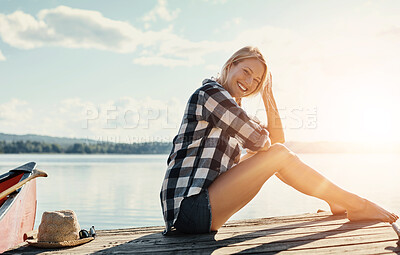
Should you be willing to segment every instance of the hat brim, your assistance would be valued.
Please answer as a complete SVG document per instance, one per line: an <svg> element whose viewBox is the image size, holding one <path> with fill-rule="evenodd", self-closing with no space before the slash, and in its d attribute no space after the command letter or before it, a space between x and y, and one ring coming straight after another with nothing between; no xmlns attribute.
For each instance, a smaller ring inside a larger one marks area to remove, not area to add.
<svg viewBox="0 0 400 255"><path fill-rule="evenodd" d="M95 239L93 238L95 237L86 237L88 238L84 238L70 241L56 242L47 242L43 241L39 242L36 240L27 240L28 244L31 246L37 247L40 248L58 248L71 247L87 243Z"/></svg>

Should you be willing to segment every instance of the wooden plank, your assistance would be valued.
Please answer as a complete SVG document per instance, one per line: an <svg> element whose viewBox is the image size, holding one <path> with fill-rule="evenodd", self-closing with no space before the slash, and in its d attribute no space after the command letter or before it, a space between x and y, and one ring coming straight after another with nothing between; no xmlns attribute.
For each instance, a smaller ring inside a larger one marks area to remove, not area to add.
<svg viewBox="0 0 400 255"><path fill-rule="evenodd" d="M315 226L311 226L307 228L289 228L284 231L276 231L266 226L261 230L254 231L250 228L245 229L245 231L236 231L235 233L231 232L225 233L223 229L214 235L177 235L173 237L164 237L160 234L147 236L147 234L133 235L128 238L132 238L130 243L141 243L142 245L167 244L173 245L174 244L179 244L183 242L189 242L196 241L197 243L213 241L231 240L235 242L239 240L243 235L247 238L262 236L286 236L301 235L317 233L324 231L335 231L338 233L352 231L352 233L357 233L360 231L368 231L363 234L369 234L369 232L379 232L388 231L389 225L374 225L362 226L358 225L356 228L353 224L346 224L342 225L336 224L338 225ZM121 239L117 234L112 236L107 236L111 239ZM341 230L337 231L336 228L341 227Z"/></svg>
<svg viewBox="0 0 400 255"><path fill-rule="evenodd" d="M262 230L267 228L269 229L273 228L278 230L279 229L286 230L284 229L299 228L309 228L310 226L329 225L340 225L349 221L340 216L340 218L332 216L328 218L326 217L322 218L302 217L295 218L295 220L282 220L282 221L274 219L270 220L268 219L246 220L235 221L229 222L222 227L217 233L231 233L247 231ZM117 229L118 230L104 230L100 232L104 235L125 235L123 234L131 235L149 233L162 232L163 228L158 227L156 228L151 227L149 228ZM174 234L172 236L183 235L178 233ZM295 223L295 225L291 224Z"/></svg>
<svg viewBox="0 0 400 255"><path fill-rule="evenodd" d="M204 242L200 243L195 241L189 242L182 242L179 244L156 244L146 245L129 242L119 247L118 250L127 250L135 252L157 253L166 251L181 252L189 252L193 250L208 252L221 250L222 253L233 253L241 251L247 251L251 253L256 252L275 252L285 250L299 250L318 249L322 247L330 247L346 245L353 245L362 243L375 242L392 241L394 244L397 239L393 238L393 234L385 231L381 233L371 233L368 235L360 235L360 233L349 234L345 234L334 236L329 236L329 234L320 234L320 233L302 236L296 235L283 237L281 236L261 236L248 238L244 237L240 239Z"/></svg>
<svg viewBox="0 0 400 255"><path fill-rule="evenodd" d="M291 246L296 248L291 250L305 250L313 248L322 248L331 247L337 244L339 245L344 244L348 245L353 244L359 244L359 240L370 241L364 236L360 236L361 230L357 233L352 233L351 235L347 235L347 240L330 240L332 237L325 237L323 244L319 244L315 241L319 240L322 236L316 235L311 238L310 236L299 236L295 234L291 237L282 238L278 236L274 238L268 237L263 237L248 239L244 239L244 243L239 240L229 240L233 242L221 241L223 242L214 241L214 245L209 244L200 244L196 242L181 242L179 245L175 244L171 246L169 245L161 245L153 244L147 247L137 243L131 242L117 248L117 250L121 252L123 251L152 253L167 252L190 252L194 249L200 252L213 252L229 253L242 251L243 252L249 251L250 252L275 252L283 250L288 250ZM85 245L83 252L93 252L101 250L104 248L111 248L117 245L120 245L121 240L115 239L110 239L105 242L105 240L96 240L89 244ZM373 235L370 239L374 242L378 242L383 240L389 239L393 237L392 232L389 236L381 234L387 232L386 230L381 228L380 233L374 233L375 229L368 229ZM97 247L88 247L95 243L95 241L99 241ZM80 249L74 248L74 252L81 253ZM309 243L311 242L312 246L308 247L303 245ZM268 245L267 249L259 246ZM115 252L111 249L106 252ZM185 244L185 247L181 247L183 243ZM339 236L333 237L338 239ZM348 237L354 237L349 239ZM302 245L304 247L298 247ZM67 252L73 252L71 250Z"/></svg>
<svg viewBox="0 0 400 255"><path fill-rule="evenodd" d="M225 231L225 228L221 228L217 234L213 235L213 241L218 241L230 238L233 240L236 236L240 236L246 234L247 237L264 235L264 236L301 234L314 233L325 231L336 228L340 226L342 227L342 231L356 230L362 228L389 228L389 224L374 224L370 223L366 224L356 223L358 224L336 224L314 225L302 227L285 226L283 227L278 224L276 228L269 226L259 226L259 228L245 226L243 227L239 227L234 231ZM192 235L178 234L171 237L163 237L160 232L159 235L152 235L140 234L130 235L131 239L132 240L136 239L141 241L131 241L133 242L137 242L153 244L154 243L161 244L163 243L170 244L195 241L199 243L204 241L206 242L210 240L210 235ZM108 237L115 235L119 238L119 236L114 233Z"/></svg>
<svg viewBox="0 0 400 255"><path fill-rule="evenodd" d="M392 241L386 242L379 242L367 243L352 245L347 245L331 247L322 247L317 249L303 250L300 252L297 250L282 251L278 254L290 255L294 255L299 253L304 254L322 255L333 254L344 254L359 255L394 254L400 254L400 248L397 244Z"/></svg>
<svg viewBox="0 0 400 255"><path fill-rule="evenodd" d="M290 217L282 217L235 221L231 221L224 225L218 232L213 234L193 235L176 234L169 237L162 236L163 227L153 227L99 231L96 240L84 245L68 249L58 250L42 250L31 247L21 247L8 253L41 254L53 254L68 253L72 254L91 253L145 253L182 254L205 253L209 254L240 253L275 253L279 252L288 253L304 253L323 254L342 253L347 251L356 252L355 254L366 254L371 249L372 253L384 253L396 252L398 248L396 244L397 236L388 223L350 223L342 217L314 214L307 214Z"/></svg>
<svg viewBox="0 0 400 255"><path fill-rule="evenodd" d="M356 234L356 235L349 234L347 235L329 236L329 233L319 233L315 234L302 236L293 236L292 238L278 239L267 237L261 237L254 239L236 243L217 250L215 252L223 254L240 252L241 253L251 253L258 252L269 253L281 251L306 251L310 250L314 251L319 250L322 248L335 248L338 252L344 250L344 247L358 245L368 243L391 242L395 245L396 240L391 233L376 233L368 236ZM381 252L385 251L383 248Z"/></svg>
<svg viewBox="0 0 400 255"><path fill-rule="evenodd" d="M345 227L338 231L331 227L320 227L318 230L318 228L307 230L294 229L286 231L285 233L278 233L280 234L271 233L267 230L258 232L254 232L238 233L233 235L219 234L219 233L214 236L206 235L193 235L180 237L170 238L164 238L160 236L160 238L155 240L153 239L149 239L145 236L139 237L134 237L130 242L133 244L137 243L138 245L140 242L141 247L157 245L167 245L171 246L175 245L179 245L182 243L191 242L195 242L200 245L202 242L204 245L208 245L207 242L220 242L224 241L227 243L234 243L243 241L244 239L257 238L261 236L267 236L270 240L280 238L290 238L294 236L300 236L304 235L317 234L321 232L330 232L330 235L336 237L345 236L364 235L364 236L390 232L390 230L383 228L378 228L354 229Z"/></svg>

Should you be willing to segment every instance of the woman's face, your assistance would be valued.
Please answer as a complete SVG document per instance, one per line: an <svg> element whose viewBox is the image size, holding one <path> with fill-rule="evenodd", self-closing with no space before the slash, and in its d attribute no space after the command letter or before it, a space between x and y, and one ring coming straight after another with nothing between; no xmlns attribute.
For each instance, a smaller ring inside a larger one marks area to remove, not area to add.
<svg viewBox="0 0 400 255"><path fill-rule="evenodd" d="M227 76L226 88L232 97L239 98L247 96L256 89L258 85L261 81L263 74L265 70L264 66L258 59L254 58L246 58L235 64L232 64Z"/></svg>

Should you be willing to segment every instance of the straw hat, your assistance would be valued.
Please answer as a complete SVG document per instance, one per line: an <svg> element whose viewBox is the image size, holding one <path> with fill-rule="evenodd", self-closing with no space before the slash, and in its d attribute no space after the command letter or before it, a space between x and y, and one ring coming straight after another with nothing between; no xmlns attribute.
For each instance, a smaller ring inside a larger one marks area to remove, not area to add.
<svg viewBox="0 0 400 255"><path fill-rule="evenodd" d="M75 212L71 210L62 210L60 211L48 212L44 212L39 227L38 237L37 240L28 240L28 244L36 247L47 248L56 248L69 247L78 245L86 243L94 239L93 237L89 237L80 239L79 236L80 226L77 220Z"/></svg>

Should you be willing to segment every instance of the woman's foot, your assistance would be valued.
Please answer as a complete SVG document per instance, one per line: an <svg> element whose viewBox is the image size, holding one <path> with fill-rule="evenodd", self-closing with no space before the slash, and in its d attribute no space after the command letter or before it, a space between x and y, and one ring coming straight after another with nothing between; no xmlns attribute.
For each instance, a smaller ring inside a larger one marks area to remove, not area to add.
<svg viewBox="0 0 400 255"><path fill-rule="evenodd" d="M346 214L346 209L338 205L331 203L329 203L327 202L330 208L331 213L334 215L341 215ZM320 209L319 210L318 208L317 213L327 212L327 211Z"/></svg>
<svg viewBox="0 0 400 255"><path fill-rule="evenodd" d="M353 210L347 210L347 218L351 221L358 221L375 220L379 221L392 223L396 221L396 220L400 218L396 215L387 211L379 206L365 199L362 199L362 201L359 207L359 209Z"/></svg>
<svg viewBox="0 0 400 255"><path fill-rule="evenodd" d="M341 215L346 213L346 209L336 204L332 203L328 203L330 207L330 209L333 215Z"/></svg>

